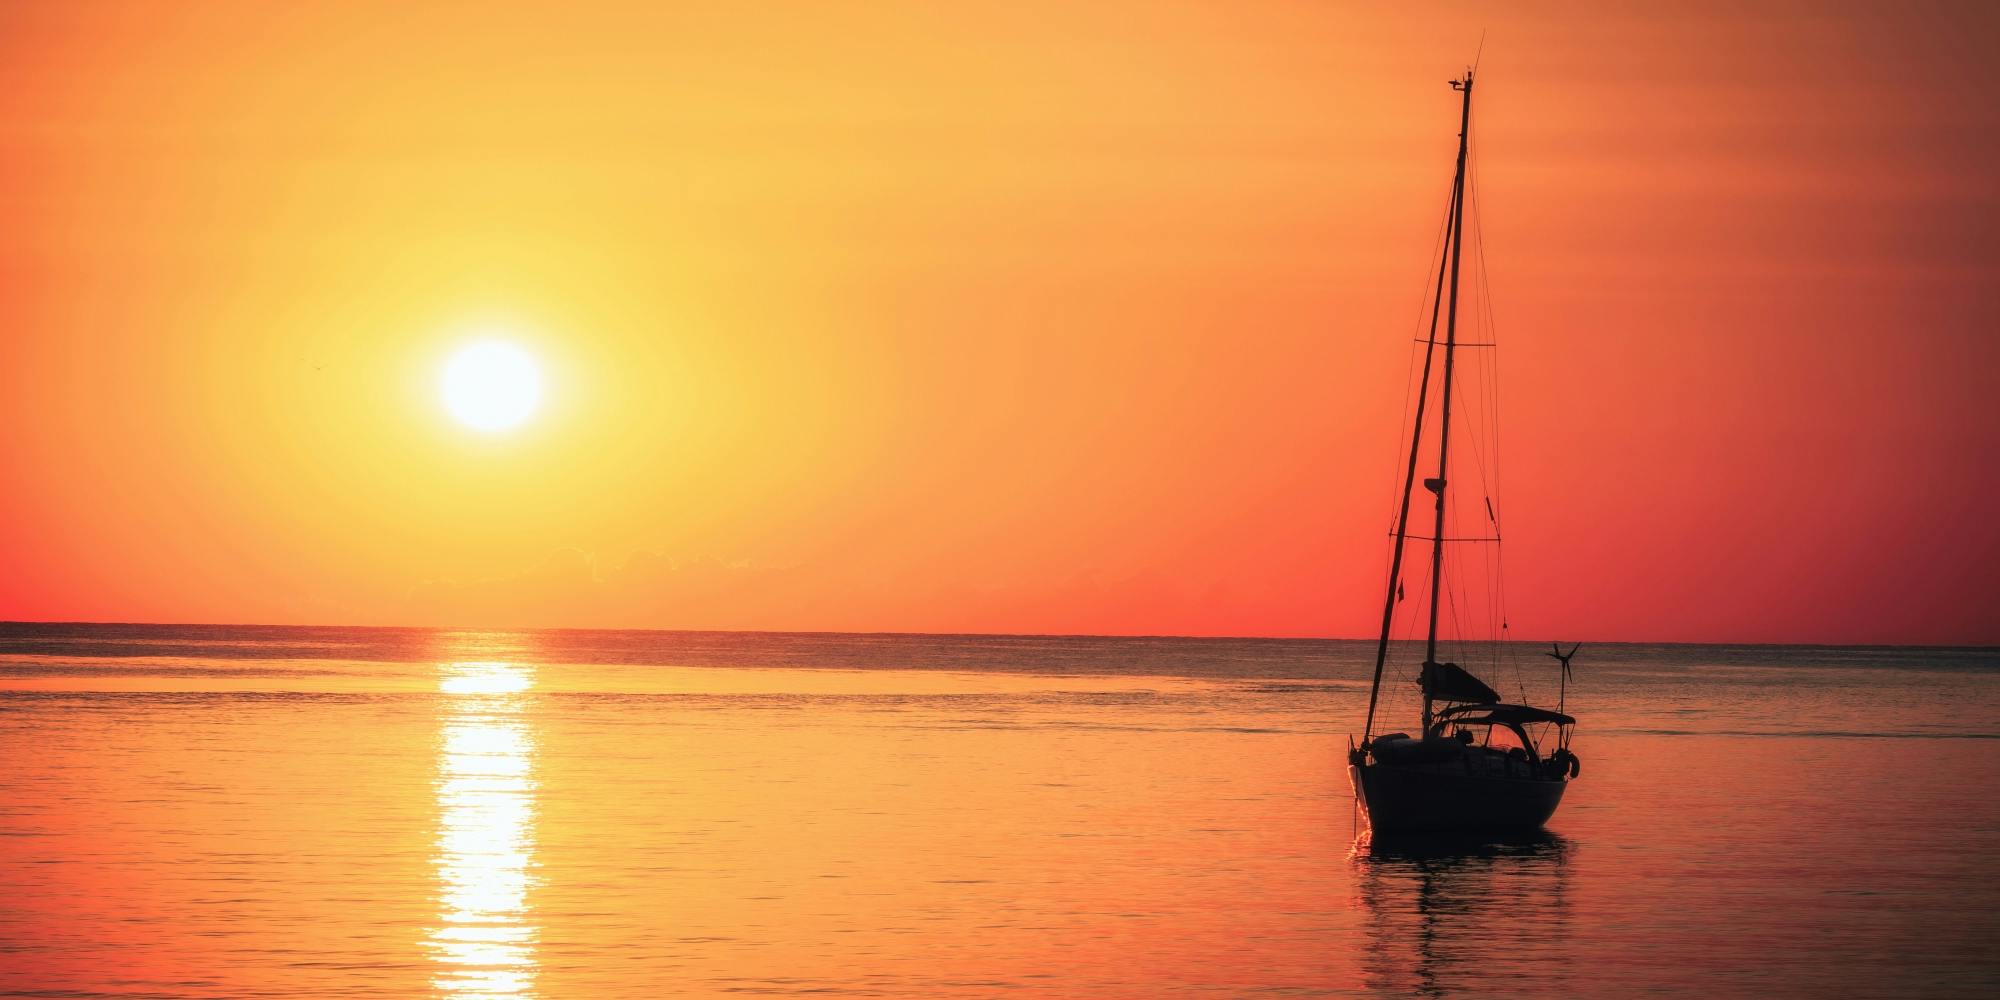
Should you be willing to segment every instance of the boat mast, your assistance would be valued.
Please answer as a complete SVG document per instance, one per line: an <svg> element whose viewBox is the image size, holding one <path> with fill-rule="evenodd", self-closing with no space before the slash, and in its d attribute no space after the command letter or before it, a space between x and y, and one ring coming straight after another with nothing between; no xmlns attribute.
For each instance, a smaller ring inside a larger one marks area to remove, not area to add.
<svg viewBox="0 0 2000 1000"><path fill-rule="evenodd" d="M1448 250L1440 256L1436 287L1432 296L1433 310L1425 340L1426 346L1415 410L1409 455L1396 525L1381 626L1362 743L1365 750L1372 736L1372 722L1378 706L1380 685L1393 626L1394 613L1401 581L1400 574L1407 535L1411 498L1414 486L1437 338L1438 324L1444 302L1444 284L1452 257ZM1458 202L1463 189L1456 175L1447 208L1445 240L1448 246L1453 239L1459 217Z"/></svg>
<svg viewBox="0 0 2000 1000"><path fill-rule="evenodd" d="M1431 595L1425 658L1425 679L1421 734L1428 734L1433 720L1433 699L1430 678L1435 671L1429 665L1436 662L1438 617L1443 571L1442 563L1445 543L1446 483L1459 285L1470 110L1473 82L1473 74L1469 69L1463 79L1450 82L1451 86L1463 94L1460 141L1454 187L1450 258L1450 293L1447 314L1440 419L1440 439L1437 477L1424 483L1436 496L1431 575Z"/></svg>
<svg viewBox="0 0 2000 1000"><path fill-rule="evenodd" d="M1380 685L1393 626L1394 611L1401 582L1400 573L1407 536L1411 497L1414 486L1433 360L1437 343L1437 329L1443 303L1443 288L1449 260L1448 254L1441 254L1436 287L1432 296L1433 311L1426 337L1426 347L1416 404L1409 456L1395 531L1391 562L1367 715L1364 726L1363 746L1366 747L1372 735L1372 723L1378 703ZM1458 193L1455 185L1448 208L1445 239L1449 241L1451 221Z"/></svg>

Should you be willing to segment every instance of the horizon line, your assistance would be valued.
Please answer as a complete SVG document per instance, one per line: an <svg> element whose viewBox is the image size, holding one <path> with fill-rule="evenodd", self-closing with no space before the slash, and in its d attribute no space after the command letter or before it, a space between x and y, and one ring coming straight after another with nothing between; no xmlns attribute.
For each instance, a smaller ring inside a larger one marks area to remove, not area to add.
<svg viewBox="0 0 2000 1000"><path fill-rule="evenodd" d="M356 629L449 632L511 632L515 633L604 632L733 634L756 635L933 637L942 638L1141 639L1271 642L1378 642L1379 636L1283 635L1269 636L1212 634L1043 632L797 629L677 626L512 626L341 624L283 622L109 621L78 619L8 619L0 619L0 627L22 625L139 627ZM1693 640L1508 638L1448 640L1462 644L1499 642L1539 644L1552 641L1615 646L1646 645L1916 649L2000 650L2000 643ZM1392 639L1396 643L1421 642L1418 638Z"/></svg>

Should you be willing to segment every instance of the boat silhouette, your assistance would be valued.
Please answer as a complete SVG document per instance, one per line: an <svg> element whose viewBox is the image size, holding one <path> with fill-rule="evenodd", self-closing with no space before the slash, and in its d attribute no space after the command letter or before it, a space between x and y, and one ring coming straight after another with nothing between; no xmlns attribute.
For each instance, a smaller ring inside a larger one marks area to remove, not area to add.
<svg viewBox="0 0 2000 1000"><path fill-rule="evenodd" d="M1492 535L1461 539L1447 536L1447 500L1455 362L1462 345L1458 338L1461 261L1463 257L1473 71L1450 83L1462 98L1457 160L1422 369L1394 533L1390 570L1368 707L1360 743L1350 741L1349 770L1354 793L1372 832L1531 830L1541 828L1558 808L1569 781L1580 775L1580 762L1569 746L1576 720L1564 712L1573 648L1547 654L1561 660L1561 699L1556 710L1503 701L1494 689L1461 664L1439 661L1439 611L1446 573L1445 546L1458 542L1499 543L1499 524L1489 495L1485 504ZM1428 617L1424 654L1416 677L1424 698L1417 734L1399 732L1377 735L1374 728L1397 608L1405 597L1401 572L1406 542L1413 538L1430 541ZM1423 448L1434 361L1441 361L1436 448L1437 474L1420 482L1434 500L1433 530L1428 537L1410 534L1411 503Z"/></svg>

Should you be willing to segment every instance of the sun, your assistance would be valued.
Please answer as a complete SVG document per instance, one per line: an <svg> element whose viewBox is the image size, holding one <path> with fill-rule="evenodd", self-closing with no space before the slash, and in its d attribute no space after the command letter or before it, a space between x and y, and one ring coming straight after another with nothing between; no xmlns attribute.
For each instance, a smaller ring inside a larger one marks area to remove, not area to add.
<svg viewBox="0 0 2000 1000"><path fill-rule="evenodd" d="M480 340L462 348L445 364L440 381L440 394L446 410L463 425L484 432L497 432L517 427L532 416L539 406L542 392L541 373L533 357L519 346L500 340Z"/></svg>

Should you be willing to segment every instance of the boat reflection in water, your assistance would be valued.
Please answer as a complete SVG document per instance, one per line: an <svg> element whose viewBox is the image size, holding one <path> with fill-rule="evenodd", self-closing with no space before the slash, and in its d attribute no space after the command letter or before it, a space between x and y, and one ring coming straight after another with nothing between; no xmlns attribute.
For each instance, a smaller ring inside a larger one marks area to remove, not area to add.
<svg viewBox="0 0 2000 1000"><path fill-rule="evenodd" d="M1366 833L1355 843L1356 888L1369 932L1362 968L1369 988L1387 993L1438 996L1483 992L1498 995L1545 994L1575 980L1568 944L1568 865L1575 844L1551 832L1536 831L1506 835L1428 834L1370 838Z"/></svg>
<svg viewBox="0 0 2000 1000"><path fill-rule="evenodd" d="M438 922L426 941L436 967L432 984L444 996L517 997L532 994L535 985L537 928L532 922L528 895L535 884L535 817L537 784L533 773L534 733L525 709L534 680L532 667L502 662L456 662L441 665L440 689L444 696L435 786L439 817L433 861L437 877Z"/></svg>

